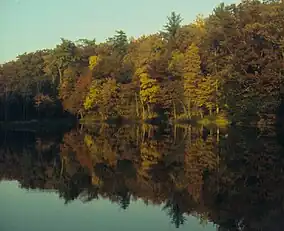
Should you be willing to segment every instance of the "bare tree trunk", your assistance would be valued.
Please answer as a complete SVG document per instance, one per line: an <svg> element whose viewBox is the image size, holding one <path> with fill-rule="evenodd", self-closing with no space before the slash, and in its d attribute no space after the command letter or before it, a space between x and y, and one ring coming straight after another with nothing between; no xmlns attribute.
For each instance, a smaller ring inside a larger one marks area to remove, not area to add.
<svg viewBox="0 0 284 231"><path fill-rule="evenodd" d="M146 134L145 124L143 124L142 127L142 143L146 142L145 141L145 132Z"/></svg>
<svg viewBox="0 0 284 231"><path fill-rule="evenodd" d="M188 100L187 105L187 113L188 119L191 119L191 102L192 101Z"/></svg>
<svg viewBox="0 0 284 231"><path fill-rule="evenodd" d="M148 118L151 114L151 108L149 104L147 104L147 110Z"/></svg>
<svg viewBox="0 0 284 231"><path fill-rule="evenodd" d="M63 84L62 83L63 77L62 69L61 71L60 67L58 67L59 79L59 85Z"/></svg>
<svg viewBox="0 0 284 231"><path fill-rule="evenodd" d="M218 86L219 84L217 79L215 84L216 88L215 91L216 99L216 103L215 101L216 105L216 114L218 115L219 114L219 110L218 97Z"/></svg>
<svg viewBox="0 0 284 231"><path fill-rule="evenodd" d="M220 137L220 131L218 127L217 129L217 143L219 143Z"/></svg>
<svg viewBox="0 0 284 231"><path fill-rule="evenodd" d="M177 119L176 106L175 102L173 100L173 106L174 120L176 120Z"/></svg>
<svg viewBox="0 0 284 231"><path fill-rule="evenodd" d="M144 120L146 118L146 114L145 107L142 103L142 119Z"/></svg>
<svg viewBox="0 0 284 231"><path fill-rule="evenodd" d="M200 112L201 119L203 119L203 114L202 110L198 111Z"/></svg>
<svg viewBox="0 0 284 231"><path fill-rule="evenodd" d="M179 101L180 101L184 111L185 116L186 115L188 115L188 113L185 105L183 101L179 99Z"/></svg>
<svg viewBox="0 0 284 231"><path fill-rule="evenodd" d="M136 107L135 105L136 109L136 116L139 118L140 117L139 112L139 107L137 94L135 92L135 103Z"/></svg>
<svg viewBox="0 0 284 231"><path fill-rule="evenodd" d="M65 160L64 157L61 157L61 165L60 176L60 180L63 174L64 168L64 164Z"/></svg>
<svg viewBox="0 0 284 231"><path fill-rule="evenodd" d="M147 126L148 130L147 128L147 138L150 139L152 135L152 126Z"/></svg>
<svg viewBox="0 0 284 231"><path fill-rule="evenodd" d="M186 129L187 134L188 138L188 145L190 145L186 148L189 148L191 145L191 136L192 128L190 124Z"/></svg>
<svg viewBox="0 0 284 231"><path fill-rule="evenodd" d="M177 133L177 128L175 124L174 126L174 145L176 143Z"/></svg>
<svg viewBox="0 0 284 231"><path fill-rule="evenodd" d="M139 140L140 135L139 137L140 130L140 127L141 126L137 125L136 130L136 144L138 147L140 139Z"/></svg>

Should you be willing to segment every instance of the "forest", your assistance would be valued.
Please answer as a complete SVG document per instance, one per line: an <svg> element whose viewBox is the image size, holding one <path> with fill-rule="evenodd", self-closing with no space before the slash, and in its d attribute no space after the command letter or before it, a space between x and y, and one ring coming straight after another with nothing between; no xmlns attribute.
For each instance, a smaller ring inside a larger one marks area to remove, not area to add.
<svg viewBox="0 0 284 231"><path fill-rule="evenodd" d="M104 42L98 44L95 40L83 39L72 41L62 38L61 43L52 49L46 49L20 55L15 60L0 65L0 121L19 121L35 119L52 119L73 116L77 118L89 118L97 120L106 120L114 118L149 121L157 120L183 122L207 118L224 123L228 122L237 123L275 123L278 109L282 102L284 73L284 1L270 0L261 1L255 0L244 0L240 3L228 5L223 3L216 7L208 17L198 15L194 21L186 25L180 14L173 12L168 17L163 28L155 34L145 35L138 38L128 37L125 31L119 30Z"/></svg>

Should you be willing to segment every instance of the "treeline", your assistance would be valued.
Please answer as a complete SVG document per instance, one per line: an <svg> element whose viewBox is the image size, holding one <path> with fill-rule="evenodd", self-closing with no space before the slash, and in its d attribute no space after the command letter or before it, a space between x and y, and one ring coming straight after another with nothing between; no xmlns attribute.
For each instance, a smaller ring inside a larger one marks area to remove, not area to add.
<svg viewBox="0 0 284 231"><path fill-rule="evenodd" d="M64 111L80 117L90 115L94 118L101 119L124 117L124 118L150 120L157 118L168 120L187 120L209 116L225 117L232 121L265 121L274 122L277 109L281 101L281 88L283 84L284 68L284 5L281 1L273 0L260 1L254 0L243 0L240 4L220 5L207 17L198 16L195 21L187 25L182 25L182 17L174 12L170 15L162 31L155 34L142 36L136 39L127 37L124 31L117 31L115 35L99 45L93 40L84 39L74 42L65 39L53 49L20 55L16 61L6 63L0 67L1 119L24 119L50 117L59 117Z"/></svg>
<svg viewBox="0 0 284 231"><path fill-rule="evenodd" d="M189 126L169 127L162 128L148 125L138 126L124 126L118 127L111 125L96 125L90 129L73 130L63 135L37 135L33 133L0 133L0 180L18 180L21 186L30 189L38 189L55 190L66 203L79 199L86 203L101 198L115 202L121 209L128 209L132 201L139 199L147 204L162 205L170 220L176 227L182 226L186 221L187 214L199 217L202 222L212 221L222 230L234 231L239 230L283 230L283 200L284 190L282 186L284 182L283 171L283 133L276 134L274 130L266 130L260 131L254 128L230 128L225 131L211 130Z"/></svg>

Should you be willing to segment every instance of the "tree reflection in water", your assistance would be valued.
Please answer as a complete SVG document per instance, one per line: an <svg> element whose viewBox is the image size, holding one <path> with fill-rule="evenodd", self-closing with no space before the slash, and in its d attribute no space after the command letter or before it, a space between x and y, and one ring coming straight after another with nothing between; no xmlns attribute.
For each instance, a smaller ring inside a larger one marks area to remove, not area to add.
<svg viewBox="0 0 284 231"><path fill-rule="evenodd" d="M213 222L217 225L219 230L279 230L284 227L283 212L284 178L283 174L284 166L282 132L276 132L274 128L260 130L256 128L229 128L225 130L215 128L207 129L202 127L182 126L174 127L168 126L164 127L124 125L120 126L102 124L82 129L75 129L62 135L45 135L33 133L9 132L1 132L0 167L0 175L2 180L18 180L22 187L30 189L52 189L57 191L60 197L64 199L66 203L76 199L86 202L103 197L117 204L121 209L125 210L130 206L132 201L139 199L143 200L145 204L162 205L164 212L168 214L170 220L177 228L186 223L186 215L192 215L198 218L204 224L209 221Z"/></svg>

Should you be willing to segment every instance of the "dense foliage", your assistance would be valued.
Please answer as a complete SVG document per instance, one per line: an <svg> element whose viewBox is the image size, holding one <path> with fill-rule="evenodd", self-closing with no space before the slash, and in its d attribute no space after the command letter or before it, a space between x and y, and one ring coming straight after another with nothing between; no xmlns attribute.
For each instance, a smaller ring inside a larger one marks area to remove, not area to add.
<svg viewBox="0 0 284 231"><path fill-rule="evenodd" d="M239 121L252 120L256 122L263 121L273 121L281 100L281 88L283 84L284 70L284 3L276 0L244 0L239 4L220 4L206 19L199 15L192 24L182 25L182 17L174 12L168 17L168 21L161 32L137 38L128 38L124 31L119 31L105 42L98 44L93 40L84 39L74 42L64 39L53 49L21 54L16 60L0 65L0 120L26 119L61 116L64 111L80 117L90 114L94 117L102 119L121 117L133 119L152 119L158 117L168 119L188 119L210 115L227 115L231 121Z"/></svg>

